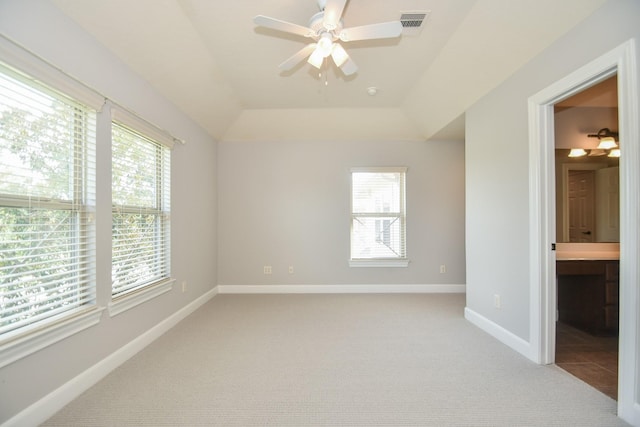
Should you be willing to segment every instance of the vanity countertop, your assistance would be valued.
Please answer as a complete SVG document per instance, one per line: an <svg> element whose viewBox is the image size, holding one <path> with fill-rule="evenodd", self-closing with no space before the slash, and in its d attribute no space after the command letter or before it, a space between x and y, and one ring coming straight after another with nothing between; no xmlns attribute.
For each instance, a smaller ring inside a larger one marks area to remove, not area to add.
<svg viewBox="0 0 640 427"><path fill-rule="evenodd" d="M556 260L559 261L586 260L619 260L620 251L619 250L619 243L557 243L556 248Z"/></svg>
<svg viewBox="0 0 640 427"><path fill-rule="evenodd" d="M585 260L619 260L619 252L603 251L598 252L596 251L585 251L581 252L577 251L566 251L558 252L557 250L556 257L557 261Z"/></svg>

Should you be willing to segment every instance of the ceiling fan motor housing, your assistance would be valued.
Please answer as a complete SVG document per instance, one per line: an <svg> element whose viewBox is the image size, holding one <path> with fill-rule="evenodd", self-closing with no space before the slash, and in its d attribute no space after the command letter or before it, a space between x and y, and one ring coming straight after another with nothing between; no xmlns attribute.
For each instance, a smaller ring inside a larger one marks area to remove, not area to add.
<svg viewBox="0 0 640 427"><path fill-rule="evenodd" d="M314 40L320 38L323 33L328 33L332 36L332 41L336 41L338 38L343 27L343 23L341 19L337 24L335 29L331 30L326 29L323 24L324 18L324 10L315 14L310 18L308 26L315 33Z"/></svg>

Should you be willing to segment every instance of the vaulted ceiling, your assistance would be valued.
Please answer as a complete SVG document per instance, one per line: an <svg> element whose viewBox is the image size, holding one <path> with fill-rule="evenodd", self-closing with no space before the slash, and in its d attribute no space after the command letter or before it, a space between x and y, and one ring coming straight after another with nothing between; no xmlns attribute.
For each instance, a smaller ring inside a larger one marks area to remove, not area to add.
<svg viewBox="0 0 640 427"><path fill-rule="evenodd" d="M405 33L398 39L351 42L343 45L360 70L347 78L334 65L319 71L305 62L285 73L277 66L309 42L303 38L256 26L252 19L259 14L306 26L311 16L319 10L316 0L245 0L229 1L205 0L52 0L54 4L207 131L215 140L345 140L392 139L396 140L463 139L465 110L519 68L600 6L606 0L349 0L343 15L345 27L397 20L403 12L427 11L428 15L418 34ZM368 87L378 88L375 97L367 93Z"/></svg>

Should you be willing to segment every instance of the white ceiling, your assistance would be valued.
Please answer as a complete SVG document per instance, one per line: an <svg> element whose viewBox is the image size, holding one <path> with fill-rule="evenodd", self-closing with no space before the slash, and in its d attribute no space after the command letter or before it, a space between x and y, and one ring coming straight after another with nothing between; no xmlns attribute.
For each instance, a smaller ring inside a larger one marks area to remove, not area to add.
<svg viewBox="0 0 640 427"><path fill-rule="evenodd" d="M306 39L258 27L253 23L254 16L260 14L306 26L310 17L319 10L315 0L72 0L51 0L62 10L218 140L267 139L301 139L312 133L314 139L331 138L371 139L387 138L423 140L434 137L462 139L464 128L463 111L602 4L602 0L349 0L343 16L345 27L395 20L405 11L426 10L430 13L420 34L415 36L403 35L400 39L345 43L344 47L359 67L358 73L346 79L335 67L320 78L316 69L304 62L290 72L281 72L276 66L306 45ZM379 88L374 98L365 91L370 85Z"/></svg>

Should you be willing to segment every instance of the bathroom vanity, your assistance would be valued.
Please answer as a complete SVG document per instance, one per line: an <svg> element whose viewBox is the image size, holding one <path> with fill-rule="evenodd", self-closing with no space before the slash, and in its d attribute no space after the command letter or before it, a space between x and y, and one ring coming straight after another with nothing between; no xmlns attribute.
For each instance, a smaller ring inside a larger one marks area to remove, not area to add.
<svg viewBox="0 0 640 427"><path fill-rule="evenodd" d="M558 320L594 335L605 336L614 336L618 335L619 313L619 244L596 244L589 246L570 244L558 244L556 262Z"/></svg>

